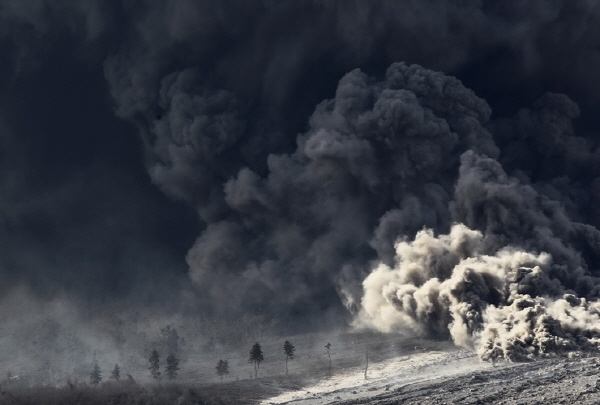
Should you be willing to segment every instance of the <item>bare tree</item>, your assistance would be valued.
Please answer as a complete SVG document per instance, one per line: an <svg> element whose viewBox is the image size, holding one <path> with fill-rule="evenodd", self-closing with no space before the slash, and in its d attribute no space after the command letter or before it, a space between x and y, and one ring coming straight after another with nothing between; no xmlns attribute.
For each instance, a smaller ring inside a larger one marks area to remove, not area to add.
<svg viewBox="0 0 600 405"><path fill-rule="evenodd" d="M330 353L331 348L331 344L329 341L325 346L326 349L326 353L329 359L329 362L328 375L332 376L332 370L331 355L331 351Z"/></svg>
<svg viewBox="0 0 600 405"><path fill-rule="evenodd" d="M217 373L220 377L222 383L223 377L225 374L229 374L228 365L228 361L226 360L224 361L220 359L216 367L215 368L217 372Z"/></svg>
<svg viewBox="0 0 600 405"><path fill-rule="evenodd" d="M288 359L293 359L295 350L295 347L287 340L286 340L283 347L285 355L286 355L286 375L288 375Z"/></svg>
<svg viewBox="0 0 600 405"><path fill-rule="evenodd" d="M255 378L257 378L257 374L259 369L260 364L264 359L260 344L257 341L252 347L248 361L251 363L254 363L255 374Z"/></svg>

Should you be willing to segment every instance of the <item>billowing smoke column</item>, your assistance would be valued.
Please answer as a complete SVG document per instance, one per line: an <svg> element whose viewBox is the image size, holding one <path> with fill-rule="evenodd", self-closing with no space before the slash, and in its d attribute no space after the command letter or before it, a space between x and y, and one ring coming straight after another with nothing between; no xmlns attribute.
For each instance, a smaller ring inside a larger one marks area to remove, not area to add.
<svg viewBox="0 0 600 405"><path fill-rule="evenodd" d="M588 215L560 193L566 175L582 170L581 158L591 164L595 156L575 134L570 122L579 114L577 106L564 95L546 93L530 110L523 110L514 118L490 122L491 108L456 78L415 65L395 62L380 81L354 69L340 80L333 99L322 101L310 116L308 130L296 136L296 148L289 148L289 137L252 118L247 104L233 92L209 87L198 69L187 69L166 75L141 109L121 93L121 115L133 115L137 109L157 111L140 119L150 153L148 168L153 181L169 194L193 204L206 227L187 255L191 279L205 292L220 313L235 313L244 310L268 311L282 318L312 317L323 311L340 311L342 301L356 316L356 324L386 331L410 331L419 335L450 336L458 344L476 348L483 359L505 358L516 360L539 354L596 347L598 314L595 305L599 284L591 265L600 253L600 233L592 226L569 218ZM541 155L534 165L527 161L537 154ZM503 164L514 174L506 174Z"/></svg>
<svg viewBox="0 0 600 405"><path fill-rule="evenodd" d="M385 331L411 331L418 335L449 335L456 344L475 348L483 359L523 360L534 356L600 348L600 304L598 297L600 281L595 271L589 269L580 252L584 248L597 250L600 233L593 227L570 221L561 206L538 194L533 188L507 176L497 161L469 151L463 154L452 208L453 226L448 234L436 236L429 229L418 232L413 241L401 240L395 244L394 265L379 264L363 283L365 292L357 324Z"/></svg>
<svg viewBox="0 0 600 405"><path fill-rule="evenodd" d="M105 81L95 91L110 92L117 116L130 122L141 135L146 168L152 182L168 196L184 203L197 212L199 234L186 256L190 277L209 313L234 316L254 310L291 321L330 314L355 316L356 325L433 336L451 336L456 343L476 348L483 358L521 359L538 354L597 347L600 240L600 150L591 115L600 101L599 3L587 0L536 2L480 0L415 2L277 1L206 0L106 1L24 0L0 5L0 48L12 56L1 68L0 83L11 96L0 96L1 112L29 122L37 107L23 108L13 100L45 86L12 87L11 77L25 82L36 73L36 60L50 54L48 63L60 76L70 61L74 78L82 65ZM47 172L36 154L17 157L17 146L1 168L27 166L35 174ZM15 183L11 173L0 177L2 188L23 196L25 213L33 185ZM55 150L92 149L78 130L66 131L65 142ZM64 241L77 240L80 233L97 237L98 232L82 232L69 209L61 209L56 223L72 223L75 229ZM14 217L7 208L1 232L10 241L15 232ZM96 289L95 277L104 278L112 263L100 260L88 284ZM19 146L26 137L18 133L5 144ZM109 127L98 131L96 143L113 133ZM0 269L6 273L20 271L8 261ZM115 188L114 193L129 199L125 186ZM33 280L42 272L26 263ZM140 270L140 279L152 279L152 271ZM128 239L136 240L147 232L144 227ZM145 195L135 198L135 206L145 206ZM113 209L98 217L113 218ZM475 93L454 76L469 82ZM577 122L581 109L587 118Z"/></svg>
<svg viewBox="0 0 600 405"><path fill-rule="evenodd" d="M493 255L483 254L486 239L481 232L472 230L463 225L455 225L449 234L435 237L431 231L422 230L412 242L400 242L396 245L397 265L392 268L381 263L364 281L365 294L356 324L387 332L398 331L425 336L450 336L456 344L476 349L483 359L505 358L509 360L523 360L538 355L564 353L586 349L597 350L600 343L600 305L594 297L588 299L577 296L574 291L564 288L556 278L551 278L553 263L552 256L546 253L534 254L509 246L499 249Z"/></svg>
<svg viewBox="0 0 600 405"><path fill-rule="evenodd" d="M334 98L320 103L309 120L309 130L298 136L294 153L266 155L266 169L243 167L239 153L244 137L244 123L239 114L239 105L232 93L199 89L193 94L194 73L187 71L163 79L160 103L167 113L154 120L150 130L156 135L153 149L159 160L149 169L155 181L174 195L193 199L208 226L187 255L191 278L219 303L226 295L228 308L265 308L269 302L296 317L332 307L331 296L339 296L350 310L357 313L356 324L384 331L396 330L431 336L450 336L457 344L476 348L482 358L519 360L541 354L596 348L598 340L598 281L588 263L599 254L600 233L592 226L571 220L562 203L548 196L552 184L533 184L524 172L515 171L520 179L507 175L498 158L510 167L519 167L519 154L503 157L488 128L492 128L509 143L519 136L507 133L516 126L535 142L541 137L554 136L552 148L540 141L540 152L557 155L556 147L565 149L564 161L576 161L586 152L576 150L582 139L574 137L569 121L578 115L577 106L564 95L548 94L538 101L535 112L524 110L517 118L490 124L491 108L455 78L414 65L397 63L390 66L383 81L377 81L356 69L341 78ZM543 161L530 175L544 179L553 164ZM364 281L364 297L358 284L369 271L371 259L382 261ZM425 227L449 234L437 237Z"/></svg>
<svg viewBox="0 0 600 405"><path fill-rule="evenodd" d="M330 306L331 298L342 292L349 304L357 301L358 285L377 249L382 256L388 256L394 240L400 235L413 233L424 225L442 227L448 223L455 176L461 151L471 150L497 157L498 151L484 125L490 117L490 107L454 78L419 67L398 63L388 69L385 79L379 82L355 69L340 80L334 99L322 102L311 116L309 131L298 136L296 150L289 154L271 154L266 157L266 170L240 166L239 150L243 137L243 125L237 115L238 107L232 95L225 92L203 92L192 96L187 90L193 78L187 71L163 80L160 103L168 112L152 124L156 139L153 149L160 160L149 169L154 180L173 194L192 199L208 225L188 254L191 278L202 286L208 286L214 298L230 296L229 306L263 308L271 301L284 311L312 314Z"/></svg>
<svg viewBox="0 0 600 405"><path fill-rule="evenodd" d="M530 180L520 171L520 180L507 175L499 162L482 154L467 150L461 157L461 162L449 207L452 226L448 233L437 236L430 230L422 230L414 236L402 232L395 246L394 258L379 264L363 283L365 291L357 323L385 331L400 330L428 336L448 335L458 344L475 348L483 359L505 358L519 360L546 353L563 353L584 349L598 349L600 330L599 280L596 265L599 249L600 234L595 227L571 220L564 205L549 197L559 197L560 193L552 188L569 180L564 178L549 183L527 184ZM513 138L528 137L539 146L538 155L554 155L553 159L540 157L530 175L542 178L553 171L572 170L589 161L593 154L583 150L585 142L573 136L570 120L578 114L577 107L564 96L548 94L537 103L538 112L523 111L511 126ZM523 151L504 156L508 166L513 165ZM587 167L595 171L593 163Z"/></svg>

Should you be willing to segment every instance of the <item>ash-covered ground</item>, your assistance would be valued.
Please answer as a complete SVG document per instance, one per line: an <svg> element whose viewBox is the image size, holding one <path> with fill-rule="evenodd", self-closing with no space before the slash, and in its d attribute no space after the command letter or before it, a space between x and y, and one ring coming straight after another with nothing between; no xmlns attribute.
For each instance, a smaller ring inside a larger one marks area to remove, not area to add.
<svg viewBox="0 0 600 405"><path fill-rule="evenodd" d="M441 405L464 404L597 404L600 400L600 361L596 356L575 358L551 358L528 363L505 363L494 365L479 362L472 354L462 350L452 350L447 352L433 352L417 353L408 358L396 358L374 365L367 380L356 370L332 378L298 392L289 392L261 403L266 404L388 404L436 404Z"/></svg>
<svg viewBox="0 0 600 405"><path fill-rule="evenodd" d="M495 364L480 361L474 353L442 342L408 340L404 342L406 354L384 359L368 366L367 379L364 374L365 364L336 369L334 375L296 391L289 391L265 400L260 404L292 404L296 405L321 404L439 404L524 404L596 404L600 402L600 357L590 354L567 357L552 357L524 363L499 362ZM410 342L418 345L411 348L406 345ZM376 356L381 356L383 352L375 351Z"/></svg>
<svg viewBox="0 0 600 405"><path fill-rule="evenodd" d="M472 351L457 347L450 342L401 337L396 334L337 332L305 334L287 337L295 345L296 355L288 362L289 374L285 375L285 357L282 350L283 337L264 337L261 341L265 358L260 366L258 378L253 378L253 367L244 348L247 343L205 351L190 343L186 350L189 356L176 380L163 379L152 381L143 367L131 371L135 379L124 378L120 383L106 379L98 386L89 385L82 377L34 387L19 386L17 376L12 382L4 380L1 391L0 404L33 404L44 405L67 404L170 404L187 405L258 404L263 405L374 404L597 404L600 400L600 357L591 353L560 357L554 356L524 363L484 362ZM213 368L218 358L226 358L231 368L221 381ZM331 342L331 371L325 346Z"/></svg>
<svg viewBox="0 0 600 405"><path fill-rule="evenodd" d="M491 404L597 404L600 400L600 382L598 370L599 362L597 356L573 359L557 358L522 364L512 364L467 371L459 370L454 375L440 375L430 379L425 378L421 381L400 384L390 392L369 397L339 401L339 403L351 404Z"/></svg>

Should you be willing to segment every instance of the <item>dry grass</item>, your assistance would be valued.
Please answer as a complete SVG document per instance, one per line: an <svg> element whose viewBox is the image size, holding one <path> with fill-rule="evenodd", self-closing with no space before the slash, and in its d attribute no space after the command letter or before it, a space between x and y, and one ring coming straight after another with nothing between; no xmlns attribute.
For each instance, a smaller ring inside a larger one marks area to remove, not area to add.
<svg viewBox="0 0 600 405"><path fill-rule="evenodd" d="M182 384L159 383L155 384L140 385L129 382L108 382L95 386L81 384L76 386L19 388L3 390L0 396L0 405L28 405L32 404L43 405L103 405L107 404L120 405L165 405L169 404L186 405L222 405L250 404L278 394L284 391L300 389L307 384L313 381L310 377L305 377L297 375L275 377L236 381L219 384L199 385L195 386Z"/></svg>

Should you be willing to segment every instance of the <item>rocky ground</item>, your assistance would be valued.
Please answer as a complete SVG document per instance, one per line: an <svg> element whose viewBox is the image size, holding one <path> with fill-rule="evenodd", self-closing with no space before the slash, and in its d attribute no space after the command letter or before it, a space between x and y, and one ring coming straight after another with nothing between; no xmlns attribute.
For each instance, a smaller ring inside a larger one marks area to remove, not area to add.
<svg viewBox="0 0 600 405"><path fill-rule="evenodd" d="M410 358L389 360L373 366L366 381L363 376L346 374L341 375L294 393L286 393L267 400L262 404L341 404L346 405L369 404L389 405L394 404L501 404L512 405L523 404L600 404L600 358L593 357L541 359L530 363L492 365L480 362L473 354L460 350L453 350L448 352L431 352L414 354Z"/></svg>

